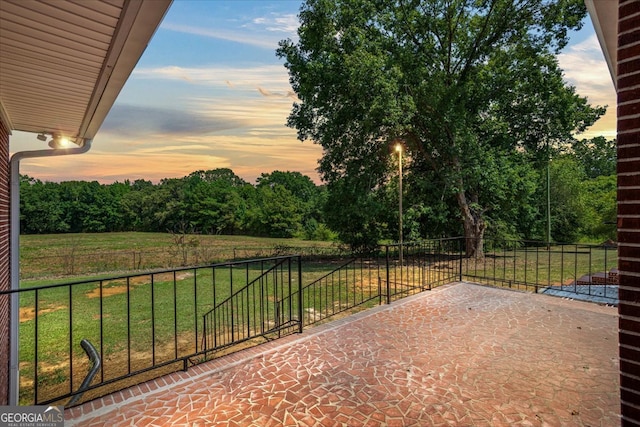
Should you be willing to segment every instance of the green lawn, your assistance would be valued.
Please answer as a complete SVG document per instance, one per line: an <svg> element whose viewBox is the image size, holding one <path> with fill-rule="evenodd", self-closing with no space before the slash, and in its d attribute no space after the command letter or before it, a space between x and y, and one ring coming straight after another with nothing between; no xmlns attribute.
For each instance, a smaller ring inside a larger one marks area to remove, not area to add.
<svg viewBox="0 0 640 427"><path fill-rule="evenodd" d="M158 268L165 268L268 256L278 254L296 252L315 253L325 251L334 251L338 249L334 243L295 239L263 238L243 236L195 235L181 236L163 233L122 232L124 233L102 233L39 235L21 235L20 248L21 280L32 280L43 278L82 276L107 272L117 272Z"/></svg>

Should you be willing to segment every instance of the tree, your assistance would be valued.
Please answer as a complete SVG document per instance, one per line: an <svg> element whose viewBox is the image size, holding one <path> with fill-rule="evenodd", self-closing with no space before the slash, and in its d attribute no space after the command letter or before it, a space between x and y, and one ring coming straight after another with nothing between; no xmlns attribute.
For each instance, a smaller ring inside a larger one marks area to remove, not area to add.
<svg viewBox="0 0 640 427"><path fill-rule="evenodd" d="M272 186L263 186L257 189L256 199L257 203L250 215L250 223L251 229L255 234L263 236L288 238L294 236L300 229L302 225L302 210L300 206L299 201L289 190L280 184Z"/></svg>
<svg viewBox="0 0 640 427"><path fill-rule="evenodd" d="M317 191L317 187L309 177L301 174L300 172L292 172L274 171L271 173L262 173L260 177L257 180L257 189L266 186L274 187L276 185L281 185L289 190L297 198L308 201L314 197Z"/></svg>
<svg viewBox="0 0 640 427"><path fill-rule="evenodd" d="M350 245L353 251L366 253L375 249L379 240L387 234L389 217L390 212L393 212L385 201L385 194L383 186L372 191L358 179L352 179L348 176L331 182L328 187L328 198L325 209L326 218L332 229L336 230L341 241Z"/></svg>
<svg viewBox="0 0 640 427"><path fill-rule="evenodd" d="M398 139L404 143L410 173L433 172L441 183L446 183L447 199L454 199L467 243L467 256L480 256L495 186L504 187L496 159L519 155L540 162L549 147L572 141L572 132L584 130L605 111L600 108L593 108L564 82L555 55L567 43L567 30L579 28L586 12L582 0L401 0L392 2L376 0L307 0L300 11L299 41L283 40L276 54L285 61L292 87L301 101L294 104L287 124L297 129L299 140L309 139L325 148L320 167L322 179L329 184L346 180L367 183L361 191L372 191L386 184L389 176L389 144Z"/></svg>
<svg viewBox="0 0 640 427"><path fill-rule="evenodd" d="M274 171L270 173L264 173L258 178L256 187L258 191L266 187L274 188L279 185L287 189L297 200L298 210L302 218L302 237L309 239L315 239L332 234L326 228L323 223L323 216L322 212L326 198L326 193L322 187L318 187L309 177L304 175L299 172L292 172Z"/></svg>
<svg viewBox="0 0 640 427"><path fill-rule="evenodd" d="M200 176L192 174L186 178L185 199L186 205L190 207L188 215L189 222L199 231L204 233L225 234L232 234L242 227L247 208L246 203L241 197L234 185L244 186L246 183L225 178L210 176L210 180L203 180Z"/></svg>
<svg viewBox="0 0 640 427"><path fill-rule="evenodd" d="M580 164L574 159L568 156L558 156L550 162L550 173L551 229L554 240L565 243L576 241L582 233L586 224L587 214L583 189L583 183L586 177Z"/></svg>
<svg viewBox="0 0 640 427"><path fill-rule="evenodd" d="M20 175L20 229L21 233L30 234L59 233L69 231L69 226L65 221L65 211L60 199L59 185L52 183L43 183L42 181L26 176Z"/></svg>
<svg viewBox="0 0 640 427"><path fill-rule="evenodd" d="M216 169L203 171L203 170L196 171L191 173L187 178L199 178L203 181L208 182L223 182L227 184L232 187L241 187L247 185L247 182L235 174L231 169L227 168L218 168Z"/></svg>
<svg viewBox="0 0 640 427"><path fill-rule="evenodd" d="M616 240L617 225L617 180L615 175L608 175L586 180L582 183L585 205L586 215L585 236L592 238Z"/></svg>
<svg viewBox="0 0 640 427"><path fill-rule="evenodd" d="M574 142L571 148L574 155L583 166L586 174L588 178L595 178L601 176L607 176L616 174L616 161L617 157L616 150L616 140L608 140L601 136L589 140L585 139Z"/></svg>

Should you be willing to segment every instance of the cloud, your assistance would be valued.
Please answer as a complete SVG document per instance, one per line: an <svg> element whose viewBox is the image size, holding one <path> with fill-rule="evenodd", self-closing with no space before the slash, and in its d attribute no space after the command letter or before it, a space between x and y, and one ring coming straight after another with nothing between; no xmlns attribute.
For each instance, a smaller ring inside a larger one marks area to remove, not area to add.
<svg viewBox="0 0 640 427"><path fill-rule="evenodd" d="M259 17L248 16L229 19L214 16L212 24L206 27L195 25L191 22L185 24L167 21L163 22L160 29L219 40L223 40L271 50L277 48L279 42L284 38L296 39L299 22L297 14L288 12L284 13L271 12Z"/></svg>
<svg viewBox="0 0 640 427"><path fill-rule="evenodd" d="M120 134L135 136L154 134L160 133L172 135L197 134L213 133L240 127L243 123L239 120L230 117L218 118L186 110L144 106L138 106L116 103L110 112L101 129L101 133Z"/></svg>
<svg viewBox="0 0 640 427"><path fill-rule="evenodd" d="M231 88L246 88L253 89L257 86L273 86L276 90L287 91L291 90L287 71L283 65L264 65L252 67L229 67L221 66L199 67L185 67L173 66L138 68L133 71L132 75L137 79L157 79L175 81L186 81L192 84Z"/></svg>
<svg viewBox="0 0 640 427"><path fill-rule="evenodd" d="M277 95L267 90L260 87L257 88L260 94L266 97L270 97L275 96Z"/></svg>
<svg viewBox="0 0 640 427"><path fill-rule="evenodd" d="M275 170L288 170L303 173L319 183L316 167L322 151L320 146L308 142L302 143L296 139L294 130L286 128L282 130L268 127L255 127L249 132L239 134L223 133L211 135L142 135L134 140L99 132L91 150L85 155L27 159L22 164L22 173L45 181L94 180L104 183L118 181L142 179L158 182L164 178L180 178L196 170L205 170L219 168L229 168L248 182L252 182L263 173L269 173Z"/></svg>
<svg viewBox="0 0 640 427"><path fill-rule="evenodd" d="M580 43L569 47L566 51L558 55L558 60L561 67L565 73L565 77L569 83L575 86L579 94L589 97L590 102L602 105L606 104L611 105L615 105L615 92L610 73L602 54L602 53L595 34Z"/></svg>
<svg viewBox="0 0 640 427"><path fill-rule="evenodd" d="M161 26L162 29L211 38L229 41L237 43L244 44L266 49L274 50L278 45L280 38L276 36L270 37L265 37L264 34L258 34L255 32L247 32L239 30L232 30L217 28L204 28L186 25L170 23L166 23Z"/></svg>
<svg viewBox="0 0 640 427"><path fill-rule="evenodd" d="M283 96L259 96L255 90L256 95L252 98L245 98L241 99L233 98L207 98L191 99L192 108L207 116L215 117L219 120L237 120L244 131L250 131L256 128L271 128L278 132L288 134L289 132L285 125L292 106L292 102L290 98Z"/></svg>
<svg viewBox="0 0 640 427"><path fill-rule="evenodd" d="M596 136L604 136L608 138L616 138L616 95L612 80L597 39L595 34L580 43L570 46L562 53L558 55L559 66L564 70L565 78L571 85L575 86L578 94L582 96L586 96L592 105L608 106L606 114L584 133L577 137L582 138L592 138Z"/></svg>
<svg viewBox="0 0 640 427"><path fill-rule="evenodd" d="M113 153L101 151L98 147L81 156L63 156L51 161L44 161L40 159L33 159L28 166L29 175L45 181L52 181L57 182L71 180L97 181L103 183L110 183L116 181L143 179L158 182L164 178L183 177L196 170L231 166L230 159L214 155L211 151L194 154L189 154L180 152L162 153Z"/></svg>
<svg viewBox="0 0 640 427"><path fill-rule="evenodd" d="M300 100L297 95L293 90L289 90L285 92L273 92L268 90L261 87L257 87L258 92L265 97L288 98L289 98L297 102L300 101Z"/></svg>
<svg viewBox="0 0 640 427"><path fill-rule="evenodd" d="M299 20L296 14L289 14L281 15L273 13L268 16L253 19L253 23L264 28L268 31L273 32L292 33L296 33L299 26Z"/></svg>

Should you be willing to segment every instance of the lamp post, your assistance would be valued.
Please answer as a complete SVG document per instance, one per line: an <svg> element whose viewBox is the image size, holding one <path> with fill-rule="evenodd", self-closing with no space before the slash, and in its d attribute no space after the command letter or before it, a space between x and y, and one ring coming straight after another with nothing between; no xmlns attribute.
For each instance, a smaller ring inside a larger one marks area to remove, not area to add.
<svg viewBox="0 0 640 427"><path fill-rule="evenodd" d="M547 217L546 243L547 248L548 252L550 250L551 234L551 212L550 189L550 155L549 142L547 139L546 144L547 157L546 174L546 185L547 207L546 211Z"/></svg>
<svg viewBox="0 0 640 427"><path fill-rule="evenodd" d="M403 263L403 232L402 219L403 215L402 202L402 146L400 143L396 143L395 149L398 154L398 163L399 185L399 258L401 267Z"/></svg>

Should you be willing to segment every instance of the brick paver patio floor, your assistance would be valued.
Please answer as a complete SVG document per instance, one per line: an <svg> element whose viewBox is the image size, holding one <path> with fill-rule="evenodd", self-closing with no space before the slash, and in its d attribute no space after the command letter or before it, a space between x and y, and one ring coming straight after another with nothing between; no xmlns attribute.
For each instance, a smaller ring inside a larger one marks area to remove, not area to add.
<svg viewBox="0 0 640 427"><path fill-rule="evenodd" d="M302 335L291 336L146 383L66 411L66 426L318 426L619 426L619 366L617 354L617 308L537 294L529 294L459 282L304 331Z"/></svg>

